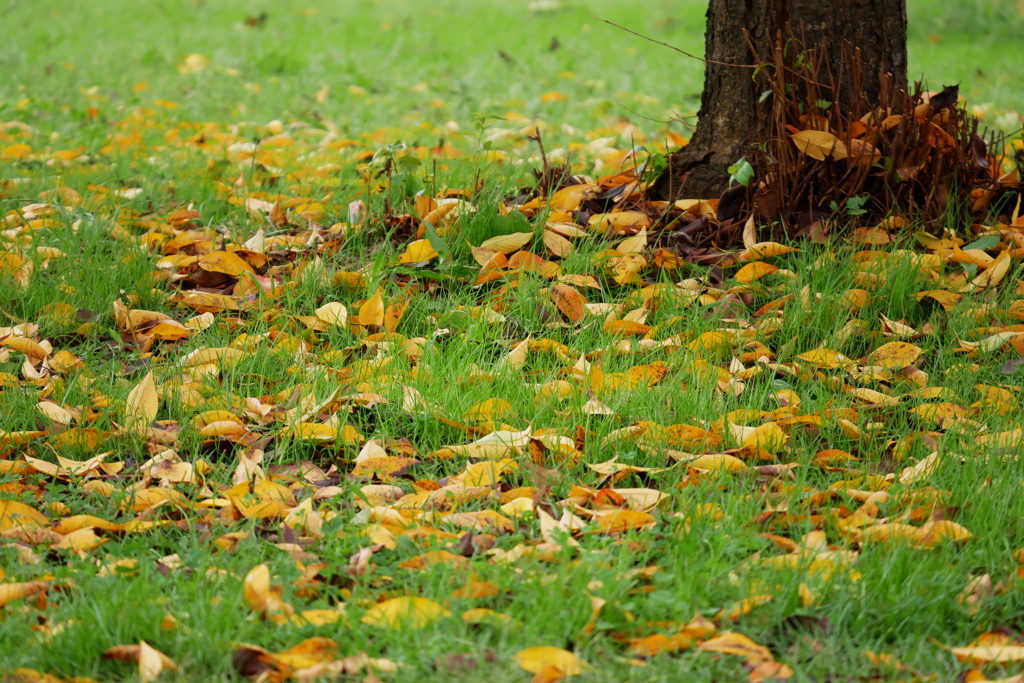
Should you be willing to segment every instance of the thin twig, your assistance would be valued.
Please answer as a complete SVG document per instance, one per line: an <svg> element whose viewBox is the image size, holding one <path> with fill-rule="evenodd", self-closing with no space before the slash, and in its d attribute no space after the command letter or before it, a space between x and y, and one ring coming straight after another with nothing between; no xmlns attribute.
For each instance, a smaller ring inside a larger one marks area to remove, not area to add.
<svg viewBox="0 0 1024 683"><path fill-rule="evenodd" d="M598 18L598 21L608 24L641 38L662 46L673 50L693 59L709 64L715 64L739 68L751 69L755 69L757 66L729 63L702 58L685 51L677 47L652 38L607 20Z"/></svg>

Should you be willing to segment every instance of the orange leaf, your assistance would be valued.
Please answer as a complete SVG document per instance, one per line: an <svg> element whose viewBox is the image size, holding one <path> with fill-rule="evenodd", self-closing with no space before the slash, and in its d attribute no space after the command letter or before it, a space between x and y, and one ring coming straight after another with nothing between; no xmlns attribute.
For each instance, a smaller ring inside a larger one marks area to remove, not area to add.
<svg viewBox="0 0 1024 683"><path fill-rule="evenodd" d="M585 305L587 301L573 286L562 284L554 284L550 291L550 297L552 301L563 314L567 318L573 322L578 322L584 318L586 313Z"/></svg>

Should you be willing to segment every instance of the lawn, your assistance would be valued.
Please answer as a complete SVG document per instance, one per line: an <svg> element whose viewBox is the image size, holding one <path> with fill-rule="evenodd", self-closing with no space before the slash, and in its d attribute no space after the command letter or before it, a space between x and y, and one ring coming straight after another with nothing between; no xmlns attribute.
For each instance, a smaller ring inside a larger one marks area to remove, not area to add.
<svg viewBox="0 0 1024 683"><path fill-rule="evenodd" d="M679 261L638 214L608 212L578 223L581 191L630 193L636 167L686 140L703 83L700 64L601 20L701 53L704 2L485 2L244 3L208 1L33 3L0 0L6 31L0 50L0 590L0 674L12 681L232 680L543 681L981 680L1020 679L1024 649L1024 472L1017 456L1024 438L1019 395L1024 352L1024 221L978 225L952 215L941 224L842 232L825 243L771 244L714 267ZM910 67L934 88L959 81L969 111L1005 132L1020 128L1024 16L1015 3L910 1ZM538 138L549 163L567 163L588 182L550 198L516 204L543 164ZM675 209L683 221L705 210L693 201Z"/></svg>

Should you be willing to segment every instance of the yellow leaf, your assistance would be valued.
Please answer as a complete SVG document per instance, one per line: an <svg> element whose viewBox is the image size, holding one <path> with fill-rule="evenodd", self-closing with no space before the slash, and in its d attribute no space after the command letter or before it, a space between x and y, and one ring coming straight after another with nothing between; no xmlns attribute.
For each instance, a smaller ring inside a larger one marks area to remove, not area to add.
<svg viewBox="0 0 1024 683"><path fill-rule="evenodd" d="M205 69L210 63L210 59L198 53L188 53L177 67L180 74L186 74L197 73Z"/></svg>
<svg viewBox="0 0 1024 683"><path fill-rule="evenodd" d="M456 526L480 530L492 529L497 532L510 533L515 530L515 526L510 519L492 510L480 510L471 512L457 512L446 517L445 521Z"/></svg>
<svg viewBox="0 0 1024 683"><path fill-rule="evenodd" d="M547 667L557 668L563 676L573 676L580 675L585 670L592 668L586 662L570 652L559 648L548 646L538 646L519 651L514 657L521 668L531 673L536 673Z"/></svg>
<svg viewBox="0 0 1024 683"><path fill-rule="evenodd" d="M525 364L529 348L529 338L527 338L512 349L509 354L501 359L498 364L499 367L518 368Z"/></svg>
<svg viewBox="0 0 1024 683"><path fill-rule="evenodd" d="M140 679L143 675L143 663L145 661L146 675L151 677L142 680L151 680L163 670L173 671L177 669L176 664L168 657L143 641L138 645L117 645L108 649L100 655L103 659L133 662L139 664Z"/></svg>
<svg viewBox="0 0 1024 683"><path fill-rule="evenodd" d="M839 160L846 158L849 154L843 142L834 135L825 131L815 130L804 130L792 135L791 138L798 149L806 155L818 160L824 160L828 158Z"/></svg>
<svg viewBox="0 0 1024 683"><path fill-rule="evenodd" d="M739 255L739 261L754 261L786 254L797 250L776 242L761 242L752 245Z"/></svg>
<svg viewBox="0 0 1024 683"><path fill-rule="evenodd" d="M599 514L594 520L602 533L621 533L626 531L647 529L656 525L656 519L648 513L632 510L616 510Z"/></svg>
<svg viewBox="0 0 1024 683"><path fill-rule="evenodd" d="M221 273L237 278L243 273L256 273L251 265L233 252L223 251L214 251L203 255L198 262L198 266L202 269L206 271Z"/></svg>
<svg viewBox="0 0 1024 683"><path fill-rule="evenodd" d="M856 365L853 361L838 352L825 348L820 348L798 355L796 358L821 367L832 369L842 368L849 369Z"/></svg>
<svg viewBox="0 0 1024 683"><path fill-rule="evenodd" d="M36 404L36 410L53 422L64 425L70 425L75 416L69 411L57 404L48 401L44 401Z"/></svg>
<svg viewBox="0 0 1024 683"><path fill-rule="evenodd" d="M976 292L993 286L1001 282L1008 271L1010 266L1010 252L1004 249L988 268L978 275L969 283L964 284L959 291L962 292Z"/></svg>
<svg viewBox="0 0 1024 683"><path fill-rule="evenodd" d="M238 645L235 652L236 661L240 660L240 653L244 654L243 659L257 663L261 672L273 672L277 675L269 679L279 681L303 670L326 664L334 659L338 644L331 640L323 637L311 637L280 653L271 653L254 646ZM358 670L369 662L363 662L353 669Z"/></svg>
<svg viewBox="0 0 1024 683"><path fill-rule="evenodd" d="M385 313L384 324L384 328L389 332L394 332L402 318L409 305L410 299L407 298L403 300L387 306Z"/></svg>
<svg viewBox="0 0 1024 683"><path fill-rule="evenodd" d="M575 248L571 242L561 235L551 230L545 230L543 238L545 246L551 254L560 258L567 258L571 256L575 253Z"/></svg>
<svg viewBox="0 0 1024 683"><path fill-rule="evenodd" d="M464 414L465 420L482 421L503 419L513 411L513 405L506 400L499 398L491 398L475 405Z"/></svg>
<svg viewBox="0 0 1024 683"><path fill-rule="evenodd" d="M66 535L60 541L52 546L55 549L64 549L71 550L75 552L87 552L110 541L110 538L102 538L97 535L93 528L81 528Z"/></svg>
<svg viewBox="0 0 1024 683"><path fill-rule="evenodd" d="M201 348L187 355L184 362L185 367L192 367L210 364L214 364L224 367L229 367L239 360L245 357L245 352L239 349L228 347L218 347L216 348Z"/></svg>
<svg viewBox="0 0 1024 683"><path fill-rule="evenodd" d="M752 261L740 269L734 276L736 280L742 283L747 283L755 281L766 275L776 272L778 268L777 266L760 261Z"/></svg>
<svg viewBox="0 0 1024 683"><path fill-rule="evenodd" d="M431 245L429 240L421 239L410 243L399 259L399 263L419 263L428 261L439 255L438 253Z"/></svg>
<svg viewBox="0 0 1024 683"><path fill-rule="evenodd" d="M202 292L190 292L181 299L181 304L189 307L201 313L209 312L212 313L239 309L238 303L232 298L225 295Z"/></svg>
<svg viewBox="0 0 1024 683"><path fill-rule="evenodd" d="M24 354L30 358L41 359L47 358L50 354L38 343L31 339L25 337L15 336L10 336L0 340L0 347L5 347Z"/></svg>
<svg viewBox="0 0 1024 683"><path fill-rule="evenodd" d="M904 468L899 477L899 483L906 485L914 483L928 476L935 468L938 463L939 457L938 450L920 461L915 465L910 467Z"/></svg>
<svg viewBox="0 0 1024 683"><path fill-rule="evenodd" d="M126 400L125 411L127 428L132 431L144 431L155 420L158 410L159 400L151 372L145 376L141 382L132 389Z"/></svg>
<svg viewBox="0 0 1024 683"><path fill-rule="evenodd" d="M639 253L643 251L647 245L647 237L646 226L639 231L639 233L620 242L616 247L616 251L624 254Z"/></svg>
<svg viewBox="0 0 1024 683"><path fill-rule="evenodd" d="M997 644L984 646L952 648L950 650L958 660L963 661L970 659L976 665L992 662L1005 664L1024 660L1024 645L1007 645Z"/></svg>
<svg viewBox="0 0 1024 683"><path fill-rule="evenodd" d="M47 518L33 508L17 501L11 500L0 500L0 533L21 526L28 526L45 527L49 525Z"/></svg>
<svg viewBox="0 0 1024 683"><path fill-rule="evenodd" d="M747 662L753 664L765 661L773 661L773 656L768 648L753 641L748 637L739 633L727 633L707 641L698 647L701 651L717 652L745 657Z"/></svg>
<svg viewBox="0 0 1024 683"><path fill-rule="evenodd" d="M335 624L345 618L343 612L331 609L314 609L312 610L304 610L300 612L302 619L309 624L315 626L322 626Z"/></svg>
<svg viewBox="0 0 1024 683"><path fill-rule="evenodd" d="M767 603L773 600L773 596L769 594L764 594L746 598L736 602L732 605L719 611L713 618L715 621L727 618L733 620L739 619L742 616L750 614L754 607Z"/></svg>
<svg viewBox="0 0 1024 683"><path fill-rule="evenodd" d="M619 234L629 234L652 226L651 218L646 213L627 211L613 213L597 214L591 216L588 222L588 227L592 227L601 232L607 232Z"/></svg>
<svg viewBox="0 0 1024 683"><path fill-rule="evenodd" d="M465 623L472 624L514 625L518 623L506 615L487 608L474 608L462 612L462 619Z"/></svg>
<svg viewBox="0 0 1024 683"><path fill-rule="evenodd" d="M139 646L138 663L139 679L144 683L154 680L158 677L163 668L161 657L160 653L149 645L143 639Z"/></svg>
<svg viewBox="0 0 1024 683"><path fill-rule="evenodd" d="M758 447L773 453L780 449L786 442L787 437L784 431L774 422L769 422L754 428L731 424L729 425L735 439L746 447Z"/></svg>
<svg viewBox="0 0 1024 683"><path fill-rule="evenodd" d="M52 585L47 581L28 581L30 582L0 583L0 608L12 601L40 593L47 592Z"/></svg>
<svg viewBox="0 0 1024 683"><path fill-rule="evenodd" d="M929 548L941 545L948 541L956 543L964 543L974 537L972 533L960 524L947 520L941 520L933 522L929 522L919 529L917 542L920 546Z"/></svg>
<svg viewBox="0 0 1024 683"><path fill-rule="evenodd" d="M878 348L868 356L869 364L880 366L885 369L896 368L902 368L913 364L922 355L922 349L911 344L897 341L888 343Z"/></svg>
<svg viewBox="0 0 1024 683"><path fill-rule="evenodd" d="M362 623L373 626L395 630L400 630L404 628L419 629L439 619L449 616L450 612L438 603L426 598L411 596L404 596L384 601L373 606L361 619Z"/></svg>
<svg viewBox="0 0 1024 683"><path fill-rule="evenodd" d="M338 301L327 303L315 310L316 317L328 324L339 327L343 327L347 325L348 319L348 313L346 307Z"/></svg>
<svg viewBox="0 0 1024 683"><path fill-rule="evenodd" d="M243 582L243 594L246 601L254 611L261 608L270 592L270 574L268 565L264 563L253 568L246 576Z"/></svg>
<svg viewBox="0 0 1024 683"><path fill-rule="evenodd" d="M532 241L533 237L533 232L518 232L514 233L496 236L489 239L483 242L480 247L488 250L505 254L511 254L521 249Z"/></svg>
<svg viewBox="0 0 1024 683"><path fill-rule="evenodd" d="M738 471L742 471L748 469L743 461L733 456L722 453L714 453L700 456L692 460L686 462L687 467L704 470L715 471L715 470Z"/></svg>
<svg viewBox="0 0 1024 683"><path fill-rule="evenodd" d="M359 324L365 327L370 325L383 326L384 322L385 308L379 287L372 297L364 302L359 311Z"/></svg>

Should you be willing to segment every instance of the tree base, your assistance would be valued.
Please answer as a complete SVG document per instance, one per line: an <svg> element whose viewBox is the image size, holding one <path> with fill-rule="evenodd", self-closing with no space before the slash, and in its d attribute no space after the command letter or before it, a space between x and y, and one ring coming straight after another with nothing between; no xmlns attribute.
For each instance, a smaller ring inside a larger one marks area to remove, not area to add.
<svg viewBox="0 0 1024 683"><path fill-rule="evenodd" d="M727 187L730 175L728 168L738 159L743 156L743 152L737 151L730 156L720 152L699 149L697 145L688 145L668 157L668 165L655 181L649 191L649 196L653 199L665 201L674 201L681 198L694 199L707 199L718 198Z"/></svg>

